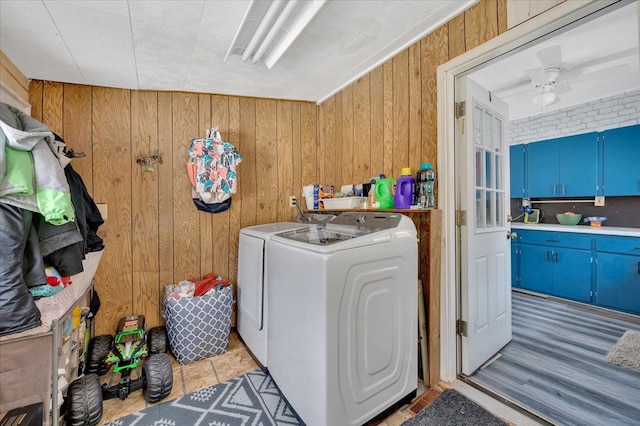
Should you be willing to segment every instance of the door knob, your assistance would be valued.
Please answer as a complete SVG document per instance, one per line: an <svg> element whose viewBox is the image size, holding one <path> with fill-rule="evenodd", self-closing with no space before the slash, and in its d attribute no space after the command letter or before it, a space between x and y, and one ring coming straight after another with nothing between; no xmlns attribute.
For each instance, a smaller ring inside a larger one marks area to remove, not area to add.
<svg viewBox="0 0 640 426"><path fill-rule="evenodd" d="M507 239L517 239L517 233L515 232L511 232L507 231Z"/></svg>

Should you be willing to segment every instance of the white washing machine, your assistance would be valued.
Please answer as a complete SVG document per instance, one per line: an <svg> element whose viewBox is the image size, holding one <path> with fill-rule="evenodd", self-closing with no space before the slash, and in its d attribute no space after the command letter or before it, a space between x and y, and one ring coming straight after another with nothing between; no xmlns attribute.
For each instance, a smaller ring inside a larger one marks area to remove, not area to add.
<svg viewBox="0 0 640 426"><path fill-rule="evenodd" d="M267 349L270 374L297 414L309 426L361 425L417 390L417 306L418 258L416 228L408 217L393 213L365 213L347 212L337 216L330 224L313 226L273 235L269 242L269 290L268 313L269 328Z"/></svg>
<svg viewBox="0 0 640 426"><path fill-rule="evenodd" d="M237 329L245 344L257 360L263 367L267 367L267 308L266 301L268 297L268 273L266 269L268 255L267 242L274 233L309 227L307 223L283 222L247 227L240 230L239 244L237 284Z"/></svg>

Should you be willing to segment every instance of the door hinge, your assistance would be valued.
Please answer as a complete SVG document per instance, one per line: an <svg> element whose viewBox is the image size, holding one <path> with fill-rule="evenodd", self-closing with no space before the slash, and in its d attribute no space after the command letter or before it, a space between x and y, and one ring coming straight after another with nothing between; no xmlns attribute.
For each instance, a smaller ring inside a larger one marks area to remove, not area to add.
<svg viewBox="0 0 640 426"><path fill-rule="evenodd" d="M467 337L467 322L459 319L456 322L456 330L457 334L463 336L463 337Z"/></svg>
<svg viewBox="0 0 640 426"><path fill-rule="evenodd" d="M455 102L455 117L456 119L462 117L466 115L466 101Z"/></svg>
<svg viewBox="0 0 640 426"><path fill-rule="evenodd" d="M460 226L467 225L467 220L466 211L462 210L456 210L455 218L456 224L456 226Z"/></svg>

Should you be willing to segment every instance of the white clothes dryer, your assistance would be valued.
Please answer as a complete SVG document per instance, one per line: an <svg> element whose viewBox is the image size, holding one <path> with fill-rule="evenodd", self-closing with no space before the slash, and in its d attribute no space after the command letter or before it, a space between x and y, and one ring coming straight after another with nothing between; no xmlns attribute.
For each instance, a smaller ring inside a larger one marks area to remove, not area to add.
<svg viewBox="0 0 640 426"><path fill-rule="evenodd" d="M267 308L266 301L268 297L268 273L266 269L266 260L268 256L267 243L270 237L276 233L308 227L308 224L289 222L283 222L247 227L240 230L239 243L237 285L237 330L246 345L262 367L267 367L267 351L266 347L267 341Z"/></svg>
<svg viewBox="0 0 640 426"><path fill-rule="evenodd" d="M270 238L268 315L269 327L267 349L270 374L297 414L309 426L361 425L404 398L414 394L417 388L417 313L418 251L415 225L408 217L395 213L345 212L326 225L315 225L274 235Z"/></svg>

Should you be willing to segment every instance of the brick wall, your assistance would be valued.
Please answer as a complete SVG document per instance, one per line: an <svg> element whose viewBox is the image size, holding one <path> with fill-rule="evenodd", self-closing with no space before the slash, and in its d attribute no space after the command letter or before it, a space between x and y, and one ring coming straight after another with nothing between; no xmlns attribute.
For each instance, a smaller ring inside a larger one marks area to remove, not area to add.
<svg viewBox="0 0 640 426"><path fill-rule="evenodd" d="M581 105L569 107L522 119L514 120L509 123L511 144L525 143L549 139L564 136L604 130L632 125L640 123L640 89L589 102Z"/></svg>

